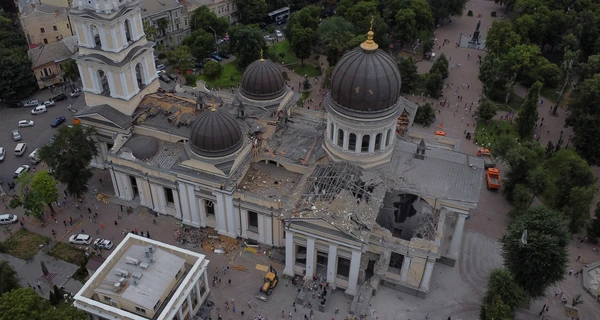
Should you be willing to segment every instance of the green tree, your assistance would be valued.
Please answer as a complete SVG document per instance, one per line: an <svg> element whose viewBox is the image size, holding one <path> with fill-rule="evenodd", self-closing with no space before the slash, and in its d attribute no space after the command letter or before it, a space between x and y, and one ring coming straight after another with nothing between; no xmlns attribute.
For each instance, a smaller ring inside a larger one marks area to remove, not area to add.
<svg viewBox="0 0 600 320"><path fill-rule="evenodd" d="M487 52L499 55L507 54L511 48L521 44L521 38L519 34L515 32L512 25L510 21L506 20L496 21L498 20L492 22L492 24L487 33L486 38L486 43L485 43Z"/></svg>
<svg viewBox="0 0 600 320"><path fill-rule="evenodd" d="M243 21L248 22L255 22L260 20L267 15L267 4L265 0L236 0L235 2L242 16Z"/></svg>
<svg viewBox="0 0 600 320"><path fill-rule="evenodd" d="M334 66L347 48L348 42L355 36L353 33L354 27L350 22L339 16L333 16L333 17L325 19L319 24L316 34L318 35L321 43L324 47L328 62L330 66Z"/></svg>
<svg viewBox="0 0 600 320"><path fill-rule="evenodd" d="M598 166L600 162L600 134L598 130L600 127L600 74L597 74L593 77L588 79L577 85L570 97L570 108L571 112L566 120L566 124L571 126L575 134L573 141L575 147L579 154L591 165Z"/></svg>
<svg viewBox="0 0 600 320"><path fill-rule="evenodd" d="M503 182L503 191L507 197L508 200L512 202L513 190L519 183L526 187L529 172L530 172L542 164L545 158L545 151L539 144L532 142L525 142L519 145L513 144L513 147L505 151L503 159L509 169L505 171Z"/></svg>
<svg viewBox="0 0 600 320"><path fill-rule="evenodd" d="M421 124L425 126L429 126L434 121L435 115L435 109L428 103L424 103L426 104L420 105L418 107L417 112L415 116L414 122Z"/></svg>
<svg viewBox="0 0 600 320"><path fill-rule="evenodd" d="M156 22L158 28L161 32L162 35L166 35L166 31L170 23L170 20L167 18L162 17L164 18L159 18Z"/></svg>
<svg viewBox="0 0 600 320"><path fill-rule="evenodd" d="M468 0L427 0L430 6L434 20L435 24L442 22L440 20L449 19L453 16L461 16Z"/></svg>
<svg viewBox="0 0 600 320"><path fill-rule="evenodd" d="M563 279L568 259L567 246L569 242L569 234L560 214L544 206L527 208L509 225L507 234L501 239L504 264L513 276L515 280L532 299L543 297L547 288Z"/></svg>
<svg viewBox="0 0 600 320"><path fill-rule="evenodd" d="M44 146L40 150L40 157L48 166L52 171L55 178L66 186L67 193L74 196L78 196L88 191L88 182L93 175L93 173L89 164L94 157L98 155L98 148L94 138L96 131L93 127L75 125L71 127L64 126L59 129L53 142Z"/></svg>
<svg viewBox="0 0 600 320"><path fill-rule="evenodd" d="M433 72L437 72L441 75L443 79L446 79L449 75L449 62L445 55L445 54L442 53L434 62L429 72L431 73Z"/></svg>
<svg viewBox="0 0 600 320"><path fill-rule="evenodd" d="M22 207L25 214L40 218L43 213L43 209L46 204L43 200L41 194L38 190L32 190L31 187L32 182L35 176L29 173L25 173L18 177L17 182L18 189L16 193L12 195L12 198L9 203L10 208Z"/></svg>
<svg viewBox="0 0 600 320"><path fill-rule="evenodd" d="M417 66L411 55L407 58L400 56L400 59L398 63L398 68L402 77L402 84L401 88L402 92L408 93L415 89L419 81L419 77Z"/></svg>
<svg viewBox="0 0 600 320"><path fill-rule="evenodd" d="M480 313L480 320L510 320L514 319L510 307L503 302L500 297L497 296L493 298L491 303L487 303L482 305Z"/></svg>
<svg viewBox="0 0 600 320"><path fill-rule="evenodd" d="M563 56L562 67L564 75L564 79L563 84L560 89L558 95L557 100L552 112L555 116L557 114L557 110L566 89L571 80L571 76L575 68L580 55L579 51L566 51Z"/></svg>
<svg viewBox="0 0 600 320"><path fill-rule="evenodd" d="M211 60L206 63L204 67L204 74L213 79L214 79L221 75L223 68L220 63Z"/></svg>
<svg viewBox="0 0 600 320"><path fill-rule="evenodd" d="M242 69L260 58L260 52L266 48L266 44L261 29L256 25L244 25L238 24L238 25L231 27L229 31L230 39L229 43L231 52L235 54L238 59L239 65Z"/></svg>
<svg viewBox="0 0 600 320"><path fill-rule="evenodd" d="M596 243L598 242L598 238L600 238L600 202L596 203L596 208L594 212L594 219L592 219L590 224L587 229L587 234L592 240L592 242Z"/></svg>
<svg viewBox="0 0 600 320"><path fill-rule="evenodd" d="M539 82L535 82L529 89L526 97L523 103L521 110L518 115L517 122L518 131L521 138L526 139L531 137L532 132L536 123L538 119L538 100L540 91L543 85Z"/></svg>
<svg viewBox="0 0 600 320"><path fill-rule="evenodd" d="M3 294L0 298L0 320L34 320L41 319L40 316L43 311L40 304L41 299L37 293L31 288L19 288Z"/></svg>
<svg viewBox="0 0 600 320"><path fill-rule="evenodd" d="M416 14L412 10L408 9L400 9L397 13L395 17L396 29L398 36L398 40L400 41L400 45L402 48L405 42L410 42L416 38L417 31L416 22Z"/></svg>
<svg viewBox="0 0 600 320"><path fill-rule="evenodd" d="M167 60L167 64L178 70L183 74L189 69L192 69L194 66L194 61L193 61L190 47L185 45L181 45L171 50L166 53Z"/></svg>
<svg viewBox="0 0 600 320"><path fill-rule="evenodd" d="M31 70L31 61L27 55L25 48L27 48L27 43L22 32L7 14L0 12L0 55L3 59L0 59L0 70L2 70L0 78L0 100L20 99L30 96L37 88L37 82Z"/></svg>
<svg viewBox="0 0 600 320"><path fill-rule="evenodd" d="M69 58L60 64L61 69L63 74L63 78L64 78L71 82L74 82L80 79L79 69L75 60L71 58Z"/></svg>
<svg viewBox="0 0 600 320"><path fill-rule="evenodd" d="M19 279L17 273L9 262L5 260L0 261L0 296L15 289L20 288Z"/></svg>
<svg viewBox="0 0 600 320"><path fill-rule="evenodd" d="M314 32L313 30L309 28L293 27L291 31L292 39L290 44L293 51L296 55L301 61L301 65L304 65L304 60L310 57L312 50L312 40Z"/></svg>
<svg viewBox="0 0 600 320"><path fill-rule="evenodd" d="M151 22L150 20L144 20L143 25L143 29L146 36L146 39L149 41L153 41L155 36L157 35L157 30Z"/></svg>
<svg viewBox="0 0 600 320"><path fill-rule="evenodd" d="M439 72L434 72L432 73L428 73L426 76L426 86L428 94L435 98L439 97L442 91L443 87L443 79Z"/></svg>
<svg viewBox="0 0 600 320"><path fill-rule="evenodd" d="M432 15L431 9L428 3L424 0L402 0L400 4L401 8L406 9L412 10L415 14L416 25L416 29L420 31L429 31L433 30L434 24L434 19Z"/></svg>
<svg viewBox="0 0 600 320"><path fill-rule="evenodd" d="M40 320L87 320L88 316L82 311L71 305L67 305L60 308L54 309L49 309L44 312L40 315Z"/></svg>
<svg viewBox="0 0 600 320"><path fill-rule="evenodd" d="M321 7L313 5L309 5L294 13L290 17L287 24L286 33L286 37L289 38L288 34L290 30L297 27L302 28L309 28L314 31L319 28L320 21L320 17L323 11Z"/></svg>
<svg viewBox="0 0 600 320"><path fill-rule="evenodd" d="M591 78L596 74L600 74L600 55L592 55L590 56L589 56L586 63L582 64L580 69L581 73L581 81L584 81L586 79ZM567 60L563 58L563 62Z"/></svg>
<svg viewBox="0 0 600 320"><path fill-rule="evenodd" d="M377 3L373 1L360 1L351 7L345 12L344 17L346 20L352 23L356 26L360 22L366 19L370 21L371 17L380 14L377 7Z"/></svg>
<svg viewBox="0 0 600 320"><path fill-rule="evenodd" d="M487 314L487 309L494 305L495 301L498 299L510 309L510 317L507 319L514 319L516 310L521 307L523 303L527 300L527 296L522 288L516 283L512 274L504 268L492 269L489 279L486 292L483 298L482 310L482 314ZM490 317L485 317L485 316L480 319L493 319Z"/></svg>
<svg viewBox="0 0 600 320"><path fill-rule="evenodd" d="M213 34L209 33L202 29L197 29L199 30L194 31L188 36L183 40L182 44L189 47L193 56L195 57L197 61L204 61L208 56L210 54L215 51L216 47L215 39Z"/></svg>
<svg viewBox="0 0 600 320"><path fill-rule="evenodd" d="M496 114L498 109L496 105L491 101L487 99L484 99L479 105L478 110L478 114L480 119L486 121L486 122L492 119Z"/></svg>
<svg viewBox="0 0 600 320"><path fill-rule="evenodd" d="M225 17L217 17L216 13L212 11L206 6L199 6L193 13L190 20L192 31L202 29L208 33L212 34L214 30L217 35L222 36L226 33L229 27L229 23Z"/></svg>

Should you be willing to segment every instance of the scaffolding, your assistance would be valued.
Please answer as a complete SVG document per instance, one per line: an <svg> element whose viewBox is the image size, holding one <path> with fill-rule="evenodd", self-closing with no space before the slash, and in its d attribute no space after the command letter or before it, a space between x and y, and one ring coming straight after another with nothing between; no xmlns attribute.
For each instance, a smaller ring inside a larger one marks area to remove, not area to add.
<svg viewBox="0 0 600 320"><path fill-rule="evenodd" d="M324 201L329 202L336 198L342 190L349 190L355 198L369 201L369 192L372 191L372 187L365 184L361 179L361 171L359 167L345 162L337 163L318 165L308 179L305 191L302 197L311 201Z"/></svg>

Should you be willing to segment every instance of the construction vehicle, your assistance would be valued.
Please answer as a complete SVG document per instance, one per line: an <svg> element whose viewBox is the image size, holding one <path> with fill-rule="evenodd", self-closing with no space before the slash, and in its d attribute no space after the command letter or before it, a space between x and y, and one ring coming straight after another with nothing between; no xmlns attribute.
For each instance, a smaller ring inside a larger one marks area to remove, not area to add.
<svg viewBox="0 0 600 320"><path fill-rule="evenodd" d="M494 168L487 168L486 171L487 189L490 190L499 190L501 186L500 179L500 173L498 169Z"/></svg>
<svg viewBox="0 0 600 320"><path fill-rule="evenodd" d="M270 296L273 290L276 286L278 282L278 277L276 273L277 272L273 272L274 270L273 271L269 271L266 275L264 279L264 283L260 290L260 293L264 293L268 296Z"/></svg>
<svg viewBox="0 0 600 320"><path fill-rule="evenodd" d="M496 164L494 159L489 149L481 148L478 151L477 155L478 157L482 157L484 161L484 167L486 170L490 168L495 168Z"/></svg>

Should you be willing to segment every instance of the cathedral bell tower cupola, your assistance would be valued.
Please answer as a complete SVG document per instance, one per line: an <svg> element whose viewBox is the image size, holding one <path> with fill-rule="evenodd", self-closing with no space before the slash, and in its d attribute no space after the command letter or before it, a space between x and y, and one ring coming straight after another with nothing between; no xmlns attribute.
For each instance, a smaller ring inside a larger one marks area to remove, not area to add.
<svg viewBox="0 0 600 320"><path fill-rule="evenodd" d="M159 87L155 66L153 52L154 43L147 41L143 28L140 5L137 0L74 0L69 15L79 43L79 51L75 58L78 64L87 106L107 104L127 115L131 115L145 94L156 92Z"/></svg>

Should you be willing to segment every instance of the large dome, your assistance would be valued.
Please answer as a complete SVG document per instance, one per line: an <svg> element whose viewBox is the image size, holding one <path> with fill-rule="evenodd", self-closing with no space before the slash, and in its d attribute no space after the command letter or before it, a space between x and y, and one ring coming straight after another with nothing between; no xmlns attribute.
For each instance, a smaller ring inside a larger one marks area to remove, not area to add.
<svg viewBox="0 0 600 320"><path fill-rule="evenodd" d="M393 113L398 107L398 100L400 96L401 76L396 64L390 55L379 49L372 39L373 34L370 30L368 38L360 47L345 54L340 60L332 73L330 97L332 101L331 105L338 111L347 115L361 117L377 117Z"/></svg>
<svg viewBox="0 0 600 320"><path fill-rule="evenodd" d="M242 95L248 99L257 100L272 100L281 96L285 91L285 82L281 72L275 63L261 58L261 59L254 62L247 67L242 77L240 87Z"/></svg>
<svg viewBox="0 0 600 320"><path fill-rule="evenodd" d="M137 136L132 139L130 144L131 146L131 151L134 157L140 160L145 160L149 159L154 156L158 152L159 144L156 138L147 136Z"/></svg>
<svg viewBox="0 0 600 320"><path fill-rule="evenodd" d="M240 148L243 143L243 139L241 130L234 117L218 109L213 108L206 110L200 114L191 127L190 136L190 146L192 151L202 156L211 157L220 157L232 154Z"/></svg>

